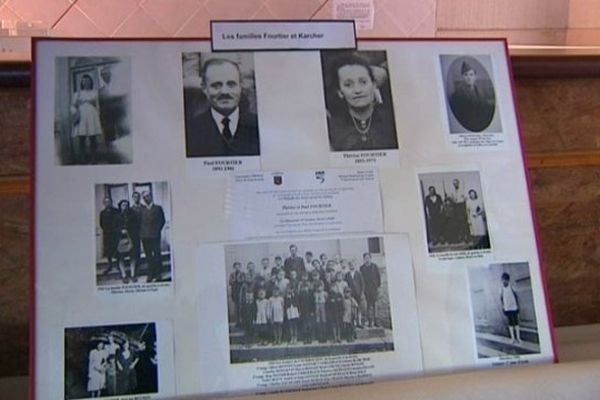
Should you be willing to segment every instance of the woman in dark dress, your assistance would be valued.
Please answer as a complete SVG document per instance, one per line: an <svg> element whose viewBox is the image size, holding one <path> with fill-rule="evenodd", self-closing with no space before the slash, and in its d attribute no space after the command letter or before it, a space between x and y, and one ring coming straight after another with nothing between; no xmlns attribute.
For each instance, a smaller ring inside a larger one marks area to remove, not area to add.
<svg viewBox="0 0 600 400"><path fill-rule="evenodd" d="M384 107L378 100L378 89L372 67L367 60L354 53L342 55L333 65L333 74L331 81L336 87L336 95L343 105L329 110L331 116L328 120L330 140L330 144L333 151L343 151L397 149L398 147L393 116L389 107Z"/></svg>
<svg viewBox="0 0 600 400"><path fill-rule="evenodd" d="M118 223L120 232L119 235L119 245L117 249L119 267L123 281L125 284L129 283L129 277L126 272L125 267L125 258L129 255L130 272L131 282L137 282L136 271L136 258L134 255L134 247L131 239L131 235L139 224L138 217L136 213L130 208L128 200L121 200L118 204L119 208ZM129 245L125 245L128 241Z"/></svg>
<svg viewBox="0 0 600 400"><path fill-rule="evenodd" d="M134 394L137 386L137 376L135 368L140 359L131 351L129 341L123 342L121 351L117 355L117 362L118 372L117 381L120 394Z"/></svg>

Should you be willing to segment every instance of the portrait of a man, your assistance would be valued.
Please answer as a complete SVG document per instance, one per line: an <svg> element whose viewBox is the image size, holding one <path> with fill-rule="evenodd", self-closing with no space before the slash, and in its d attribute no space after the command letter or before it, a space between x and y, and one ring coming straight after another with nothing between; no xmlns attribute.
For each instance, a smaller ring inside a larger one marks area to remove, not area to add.
<svg viewBox="0 0 600 400"><path fill-rule="evenodd" d="M445 82L444 86L446 99L450 133L489 132L501 132L500 121L497 109L496 95L493 82L490 75L491 71L491 56L465 56L441 55L442 72ZM489 64L489 69L483 64Z"/></svg>
<svg viewBox="0 0 600 400"><path fill-rule="evenodd" d="M184 75L184 90L186 141L186 157L195 157L258 156L260 153L254 84L253 59L251 54L225 53L214 54L210 53L185 53L183 57Z"/></svg>

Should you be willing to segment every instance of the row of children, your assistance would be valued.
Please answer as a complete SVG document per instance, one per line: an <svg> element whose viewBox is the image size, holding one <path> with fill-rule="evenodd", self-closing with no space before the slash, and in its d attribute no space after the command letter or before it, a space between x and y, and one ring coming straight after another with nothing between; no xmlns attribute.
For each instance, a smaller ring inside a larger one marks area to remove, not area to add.
<svg viewBox="0 0 600 400"><path fill-rule="evenodd" d="M266 298L266 289L259 289L256 301L251 291L247 292L240 304L240 320L245 333L246 344L250 345L256 341L263 346L269 343L276 345L282 344L284 340L284 328L288 343L293 344L298 342L299 335L304 344L311 344L315 338L321 343L325 343L329 339L335 343L341 343L342 338L348 342L353 342L355 338L355 326L358 316L358 304L352 296L349 287L344 290L343 295L336 291L325 292L323 283L319 282L314 292L305 285L300 286L298 294L290 289L283 298L278 288L274 288L271 298Z"/></svg>

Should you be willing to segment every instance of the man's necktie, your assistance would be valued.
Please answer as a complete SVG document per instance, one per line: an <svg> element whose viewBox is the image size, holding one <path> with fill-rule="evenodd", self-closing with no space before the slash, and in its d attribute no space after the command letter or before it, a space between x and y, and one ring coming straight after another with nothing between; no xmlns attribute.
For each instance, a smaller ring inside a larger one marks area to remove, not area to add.
<svg viewBox="0 0 600 400"><path fill-rule="evenodd" d="M223 128L222 134L226 141L229 142L233 139L233 136L229 126L230 119L228 117L224 117L222 120Z"/></svg>

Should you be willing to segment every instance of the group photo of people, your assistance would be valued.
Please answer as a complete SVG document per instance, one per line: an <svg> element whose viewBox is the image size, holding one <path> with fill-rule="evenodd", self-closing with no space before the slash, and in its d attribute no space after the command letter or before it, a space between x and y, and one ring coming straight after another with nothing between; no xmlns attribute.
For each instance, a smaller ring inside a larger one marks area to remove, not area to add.
<svg viewBox="0 0 600 400"><path fill-rule="evenodd" d="M441 55L440 59L446 100L446 107L450 132L451 134L477 132L489 132L498 133L502 131L500 118L497 108L497 103L492 75L492 64L490 55L469 56L463 55Z"/></svg>
<svg viewBox="0 0 600 400"><path fill-rule="evenodd" d="M132 183L98 184L95 188L96 259L96 285L101 286L109 286L172 281L171 271L172 267L170 237L171 219L169 186L167 182L134 182Z"/></svg>
<svg viewBox="0 0 600 400"><path fill-rule="evenodd" d="M419 175L426 226L428 249L430 253L484 249L490 249L490 239L479 171L462 171L460 172L428 173Z"/></svg>
<svg viewBox="0 0 600 400"><path fill-rule="evenodd" d="M249 52L205 53L194 52L182 54L183 76L183 90L185 114L186 157L219 157L242 156L259 156L260 152L253 54Z"/></svg>
<svg viewBox="0 0 600 400"><path fill-rule="evenodd" d="M150 394L158 392L158 361L156 337L156 327L154 323L70 328L65 329L65 400L139 394Z"/></svg>
<svg viewBox="0 0 600 400"><path fill-rule="evenodd" d="M330 51L321 51L321 58L330 147L330 151L350 151L398 149L398 143L394 115L386 53L385 51L359 51L334 50Z"/></svg>
<svg viewBox="0 0 600 400"><path fill-rule="evenodd" d="M225 248L231 358L231 363L347 353L383 351L393 350L392 330L383 239L379 237L353 239L336 239L313 241L282 242L230 245Z"/></svg>
<svg viewBox="0 0 600 400"><path fill-rule="evenodd" d="M477 358L485 358L540 353L540 348L538 331L529 265L527 262L492 264L484 268L476 267L469 269L469 281L471 297L471 303L477 347Z"/></svg>
<svg viewBox="0 0 600 400"><path fill-rule="evenodd" d="M129 110L131 83L130 59L122 57L57 57L55 65L56 82L54 131L57 154L57 164L62 165L127 164L132 162L132 145Z"/></svg>

